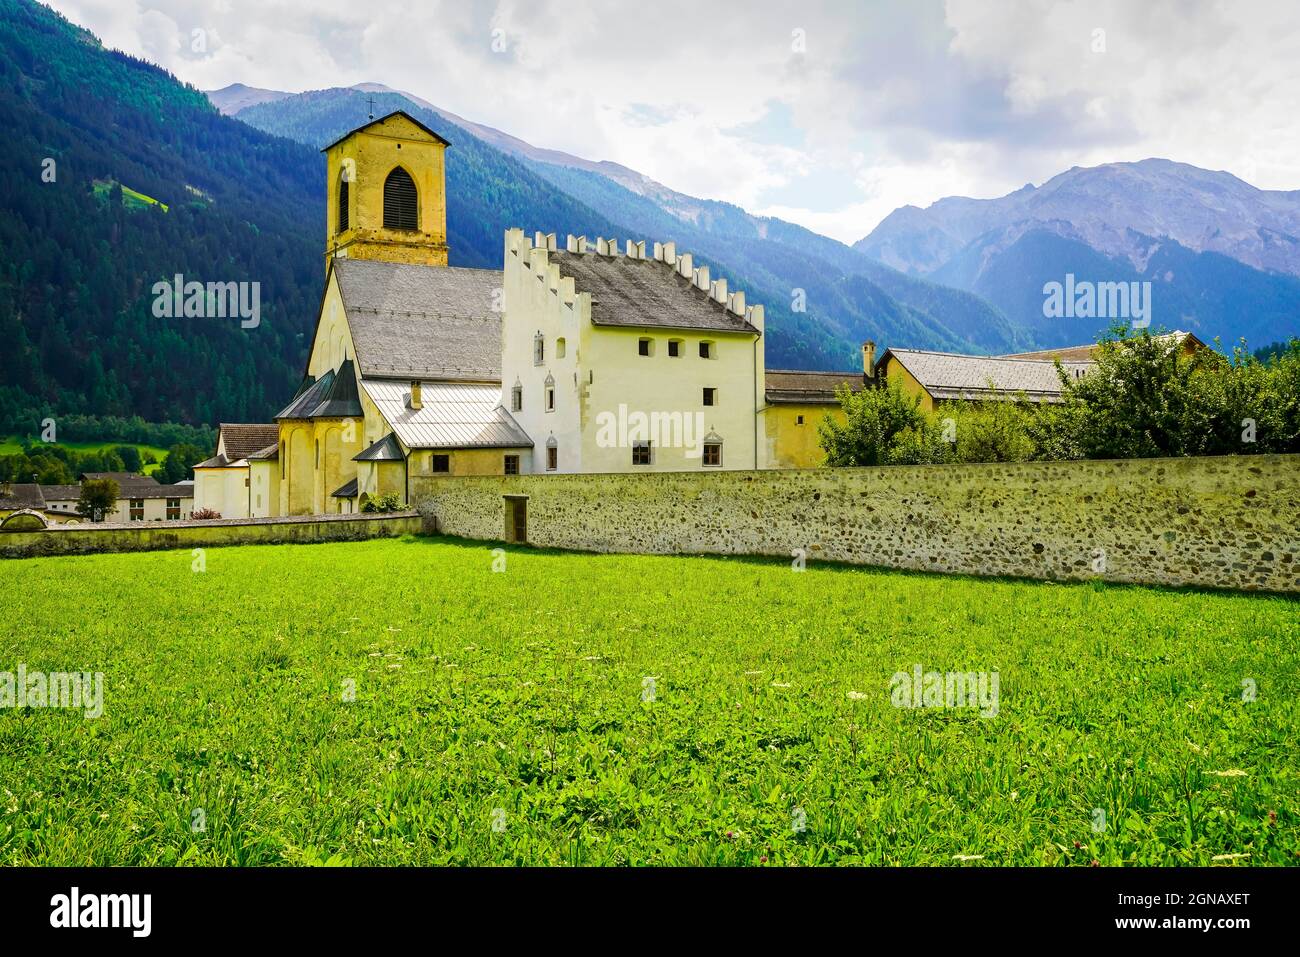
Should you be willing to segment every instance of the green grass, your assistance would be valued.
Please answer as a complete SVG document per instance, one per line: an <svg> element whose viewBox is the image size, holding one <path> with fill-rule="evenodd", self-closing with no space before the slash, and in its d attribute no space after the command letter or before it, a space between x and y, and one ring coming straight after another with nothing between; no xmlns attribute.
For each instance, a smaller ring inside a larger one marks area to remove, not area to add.
<svg viewBox="0 0 1300 957"><path fill-rule="evenodd" d="M146 463L143 469L145 474L152 474L160 467L167 454L167 450L160 447L118 440L106 440L104 441L69 442L50 443L67 449L85 452L99 452L121 446L134 446L140 453L143 459L148 452L152 454L159 460L153 464ZM11 436L0 438L0 455L17 455L23 452L20 436Z"/></svg>
<svg viewBox="0 0 1300 957"><path fill-rule="evenodd" d="M104 671L104 716L91 720L65 709L0 709L0 864L892 864L1041 865L1194 864L1251 865L1300 863L1299 602L1277 597L932 576L813 564L796 574L786 562L694 557L597 556L509 548L504 573L493 573L491 545L415 538L361 543L208 549L205 572L193 572L190 551L1 562L0 670ZM999 713L891 707L889 677L918 663L933 670L998 671ZM1258 699L1243 702L1243 680L1256 682ZM1093 832L1094 808L1105 812L1105 829ZM346 682L355 681L356 701L342 701ZM190 829L201 807L206 829Z"/></svg>
<svg viewBox="0 0 1300 957"><path fill-rule="evenodd" d="M152 205L159 206L165 213L169 209L168 205L154 198L123 185L122 186L122 205L129 209L140 209ZM106 200L114 182L96 180L93 184L93 190L96 196Z"/></svg>

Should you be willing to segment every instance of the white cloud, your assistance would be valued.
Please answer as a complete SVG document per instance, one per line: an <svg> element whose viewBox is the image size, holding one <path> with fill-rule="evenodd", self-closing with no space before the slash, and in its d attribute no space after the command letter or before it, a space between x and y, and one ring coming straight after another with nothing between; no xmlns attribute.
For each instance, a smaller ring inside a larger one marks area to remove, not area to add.
<svg viewBox="0 0 1300 957"><path fill-rule="evenodd" d="M53 6L113 45L153 60L202 89L237 83L296 91L374 81L410 91L460 115L504 130L540 146L622 163L679 190L786 218L851 242L900 204L925 205L945 195L995 196L1074 166L1161 156L1234 173L1264 188L1300 187L1300 130L1292 119L1300 94L1300 7L1259 0L1222 3L1179 0L1017 0L888 0L801 4L673 0L645 3L533 0L313 2L301 0L54 0ZM860 194L827 211L824 181L857 183ZM764 129L776 103L785 125L771 137L739 135L736 128ZM206 31L207 49L193 50L195 29ZM796 29L806 38L805 53L791 49ZM1106 52L1095 52L1101 29Z"/></svg>

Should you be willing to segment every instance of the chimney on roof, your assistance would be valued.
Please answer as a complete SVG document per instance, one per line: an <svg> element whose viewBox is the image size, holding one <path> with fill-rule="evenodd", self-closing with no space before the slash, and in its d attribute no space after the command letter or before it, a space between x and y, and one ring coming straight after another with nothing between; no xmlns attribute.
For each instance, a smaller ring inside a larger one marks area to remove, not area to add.
<svg viewBox="0 0 1300 957"><path fill-rule="evenodd" d="M864 375L869 378L873 376L873 372L875 361L875 354L876 346L874 341L868 340L862 344L863 371Z"/></svg>
<svg viewBox="0 0 1300 957"><path fill-rule="evenodd" d="M411 389L406 403L409 408L416 411L422 409L422 384L420 380L413 380L411 383Z"/></svg>

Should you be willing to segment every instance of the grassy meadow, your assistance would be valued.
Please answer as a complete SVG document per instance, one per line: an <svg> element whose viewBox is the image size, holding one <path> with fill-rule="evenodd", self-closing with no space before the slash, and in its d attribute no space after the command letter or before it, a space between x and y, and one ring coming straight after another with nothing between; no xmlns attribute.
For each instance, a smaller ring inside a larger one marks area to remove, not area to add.
<svg viewBox="0 0 1300 957"><path fill-rule="evenodd" d="M765 560L583 555L425 538L360 543L207 549L200 572L190 551L0 561L0 671L103 671L103 716L69 710L0 708L0 865L548 864L803 865L1300 864L1300 601L1268 596L960 578ZM893 707L890 676L919 664L927 670L999 673L997 716L959 708Z"/></svg>
<svg viewBox="0 0 1300 957"><path fill-rule="evenodd" d="M151 454L157 461L151 463L146 463L142 470L145 475L152 474L160 468L163 461L168 453L167 449L156 446L119 440L108 440L104 441L62 441L55 444L64 448L81 452L98 452L123 446L134 446L143 458ZM20 437L12 436L0 437L0 455L17 455L23 452Z"/></svg>

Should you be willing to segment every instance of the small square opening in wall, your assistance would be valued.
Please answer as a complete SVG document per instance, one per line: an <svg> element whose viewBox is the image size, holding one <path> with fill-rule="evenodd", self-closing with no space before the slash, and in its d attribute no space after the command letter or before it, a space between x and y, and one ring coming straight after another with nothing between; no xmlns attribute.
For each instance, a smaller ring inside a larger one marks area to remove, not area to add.
<svg viewBox="0 0 1300 957"><path fill-rule="evenodd" d="M804 415L798 415L796 421L796 425L804 425Z"/></svg>
<svg viewBox="0 0 1300 957"><path fill-rule="evenodd" d="M449 473L450 456L447 454L432 454L430 457L430 471L435 474L442 473Z"/></svg>
<svg viewBox="0 0 1300 957"><path fill-rule="evenodd" d="M520 455L504 455L503 471L505 475L518 475L520 468Z"/></svg>
<svg viewBox="0 0 1300 957"><path fill-rule="evenodd" d="M638 356L648 357L653 355L653 339L643 337L638 340Z"/></svg>
<svg viewBox="0 0 1300 957"><path fill-rule="evenodd" d="M699 342L699 354L700 358L708 359L712 359L716 357L715 343L708 340Z"/></svg>
<svg viewBox="0 0 1300 957"><path fill-rule="evenodd" d="M668 353L669 357L681 357L683 341L679 339L670 339L668 342Z"/></svg>
<svg viewBox="0 0 1300 957"><path fill-rule="evenodd" d="M648 440L636 440L633 445L632 450L632 464L635 466L648 466L652 464L653 460L653 456L652 443Z"/></svg>
<svg viewBox="0 0 1300 957"><path fill-rule="evenodd" d="M704 387L702 399L704 406L715 406L717 403L717 389L712 387Z"/></svg>
<svg viewBox="0 0 1300 957"><path fill-rule="evenodd" d="M702 456L702 464L707 467L721 467L722 463L722 445L720 441L704 442Z"/></svg>

